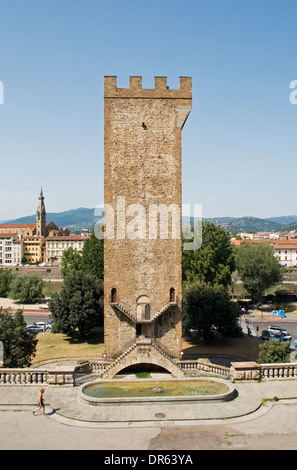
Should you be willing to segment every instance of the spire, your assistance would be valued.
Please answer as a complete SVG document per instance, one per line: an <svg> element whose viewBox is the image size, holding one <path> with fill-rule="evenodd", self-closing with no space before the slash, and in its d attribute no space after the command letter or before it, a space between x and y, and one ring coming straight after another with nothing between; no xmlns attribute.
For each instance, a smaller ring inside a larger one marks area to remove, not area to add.
<svg viewBox="0 0 297 470"><path fill-rule="evenodd" d="M39 236L45 236L46 232L46 213L44 201L44 197L42 188L41 186L40 193L38 200L38 204L36 214L36 235Z"/></svg>

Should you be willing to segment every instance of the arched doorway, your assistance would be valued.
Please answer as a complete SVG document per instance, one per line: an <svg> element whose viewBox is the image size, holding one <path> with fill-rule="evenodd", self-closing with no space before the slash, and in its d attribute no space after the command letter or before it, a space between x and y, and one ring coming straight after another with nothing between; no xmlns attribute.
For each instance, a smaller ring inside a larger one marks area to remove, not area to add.
<svg viewBox="0 0 297 470"><path fill-rule="evenodd" d="M145 320L149 320L150 318L150 300L148 296L142 295L137 299L136 312L136 320L138 321Z"/></svg>

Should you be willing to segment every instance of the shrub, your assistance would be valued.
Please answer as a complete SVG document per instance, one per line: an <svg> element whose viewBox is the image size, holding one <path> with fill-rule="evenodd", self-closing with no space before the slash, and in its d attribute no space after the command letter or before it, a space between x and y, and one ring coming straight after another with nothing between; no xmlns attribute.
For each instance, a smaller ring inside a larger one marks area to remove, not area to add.
<svg viewBox="0 0 297 470"><path fill-rule="evenodd" d="M289 342L282 343L275 340L271 339L260 345L260 349L259 356L257 362L261 364L266 363L283 363L290 362L290 349Z"/></svg>

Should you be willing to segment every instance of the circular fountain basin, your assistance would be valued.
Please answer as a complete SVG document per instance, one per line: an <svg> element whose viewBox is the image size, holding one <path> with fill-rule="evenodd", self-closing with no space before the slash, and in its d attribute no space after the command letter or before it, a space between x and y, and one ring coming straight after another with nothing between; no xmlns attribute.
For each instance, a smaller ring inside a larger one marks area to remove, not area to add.
<svg viewBox="0 0 297 470"><path fill-rule="evenodd" d="M150 379L126 380L102 380L88 383L84 385L80 393L80 399L86 403L93 405L99 405L115 403L128 404L128 403L155 402L200 402L226 401L230 400L234 397L235 391L233 385L229 382L221 379L211 378L188 378L178 379L171 378L162 380Z"/></svg>

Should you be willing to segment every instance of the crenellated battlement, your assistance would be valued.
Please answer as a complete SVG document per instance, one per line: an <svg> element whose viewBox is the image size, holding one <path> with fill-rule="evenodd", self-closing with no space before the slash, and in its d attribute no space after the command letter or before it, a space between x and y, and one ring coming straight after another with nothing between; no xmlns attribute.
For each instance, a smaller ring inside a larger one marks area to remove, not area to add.
<svg viewBox="0 0 297 470"><path fill-rule="evenodd" d="M142 89L142 76L130 76L130 88L117 88L117 76L105 76L105 81L104 98L160 98L183 99L192 99L192 77L179 77L180 87L179 89L170 89L167 85L167 77L155 77L155 89Z"/></svg>

